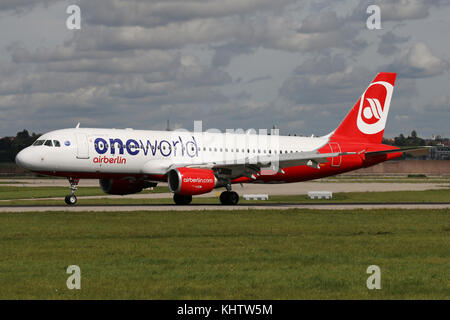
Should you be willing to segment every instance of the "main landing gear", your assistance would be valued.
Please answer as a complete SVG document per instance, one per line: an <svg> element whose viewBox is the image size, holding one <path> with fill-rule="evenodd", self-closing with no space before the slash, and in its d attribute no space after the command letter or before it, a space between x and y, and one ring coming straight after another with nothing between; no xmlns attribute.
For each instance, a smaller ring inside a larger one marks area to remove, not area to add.
<svg viewBox="0 0 450 320"><path fill-rule="evenodd" d="M192 195L182 195L175 193L173 197L175 204L180 205L187 205L191 203L192 201Z"/></svg>
<svg viewBox="0 0 450 320"><path fill-rule="evenodd" d="M222 192L219 199L222 205L234 205L238 204L239 200L239 196L237 192L231 191L231 185L226 185L227 191ZM189 205L192 201L192 195L181 195L176 193L173 195L173 199L176 205Z"/></svg>
<svg viewBox="0 0 450 320"><path fill-rule="evenodd" d="M71 194L66 196L65 199L66 204L71 205L72 205L76 204L77 200L77 198L75 195L75 191L77 190L77 186L79 182L79 179L74 178L70 177L71 178L68 178L70 184Z"/></svg>
<svg viewBox="0 0 450 320"><path fill-rule="evenodd" d="M220 197L220 201L222 205L235 205L237 204L239 200L239 196L236 192L232 191L225 191L221 193Z"/></svg>
<svg viewBox="0 0 450 320"><path fill-rule="evenodd" d="M222 205L236 205L239 201L239 196L237 192L231 191L231 186L232 185L228 184L226 186L227 191L222 192L219 199Z"/></svg>

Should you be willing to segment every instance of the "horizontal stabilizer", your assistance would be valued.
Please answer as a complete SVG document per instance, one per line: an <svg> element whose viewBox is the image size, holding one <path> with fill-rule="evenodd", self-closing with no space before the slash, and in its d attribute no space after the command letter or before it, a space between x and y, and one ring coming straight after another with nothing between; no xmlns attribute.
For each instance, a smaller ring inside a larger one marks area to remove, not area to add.
<svg viewBox="0 0 450 320"><path fill-rule="evenodd" d="M381 151L367 152L365 154L366 157L375 157L381 155L393 153L403 153L412 155L417 156L425 156L429 154L430 146L421 146L419 147L411 147L395 149L385 150Z"/></svg>

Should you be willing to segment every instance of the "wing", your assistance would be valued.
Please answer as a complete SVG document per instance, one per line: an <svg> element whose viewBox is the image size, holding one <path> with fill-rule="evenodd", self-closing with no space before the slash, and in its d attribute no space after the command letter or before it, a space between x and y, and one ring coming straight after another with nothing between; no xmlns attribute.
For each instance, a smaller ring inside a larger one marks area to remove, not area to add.
<svg viewBox="0 0 450 320"><path fill-rule="evenodd" d="M250 157L224 161L220 161L198 164L180 165L184 167L211 169L215 171L217 175L233 179L244 176L256 179L256 175L263 169L268 169L279 172L284 173L283 168L295 166L306 165L320 170L320 163L327 163L329 158L352 154L356 154L356 152L319 153L315 151L310 152L303 152L279 154ZM168 171L172 169L181 166L179 165L172 165Z"/></svg>

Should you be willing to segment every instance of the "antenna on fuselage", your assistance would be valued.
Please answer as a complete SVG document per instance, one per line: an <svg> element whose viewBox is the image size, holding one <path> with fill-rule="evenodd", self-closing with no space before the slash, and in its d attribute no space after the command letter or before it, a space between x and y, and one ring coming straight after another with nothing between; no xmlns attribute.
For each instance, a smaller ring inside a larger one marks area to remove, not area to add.
<svg viewBox="0 0 450 320"><path fill-rule="evenodd" d="M172 131L170 127L170 122L168 118L167 120L166 131Z"/></svg>
<svg viewBox="0 0 450 320"><path fill-rule="evenodd" d="M76 126L75 128L78 129L80 126L80 121Z"/></svg>

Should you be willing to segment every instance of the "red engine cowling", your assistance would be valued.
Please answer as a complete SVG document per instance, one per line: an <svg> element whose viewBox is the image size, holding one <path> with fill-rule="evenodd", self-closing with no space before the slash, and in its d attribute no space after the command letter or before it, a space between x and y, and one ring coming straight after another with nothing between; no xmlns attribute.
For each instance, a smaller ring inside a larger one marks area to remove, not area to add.
<svg viewBox="0 0 450 320"><path fill-rule="evenodd" d="M217 180L212 170L208 169L182 168L176 168L169 171L168 176L168 181L169 189L174 193L182 195L195 195L207 193L211 191L216 186Z"/></svg>
<svg viewBox="0 0 450 320"><path fill-rule="evenodd" d="M145 188L152 187L156 186L156 183L153 183L145 181L140 180L118 179L100 179L99 181L101 189L107 194L116 195L123 195L132 194L140 192Z"/></svg>

